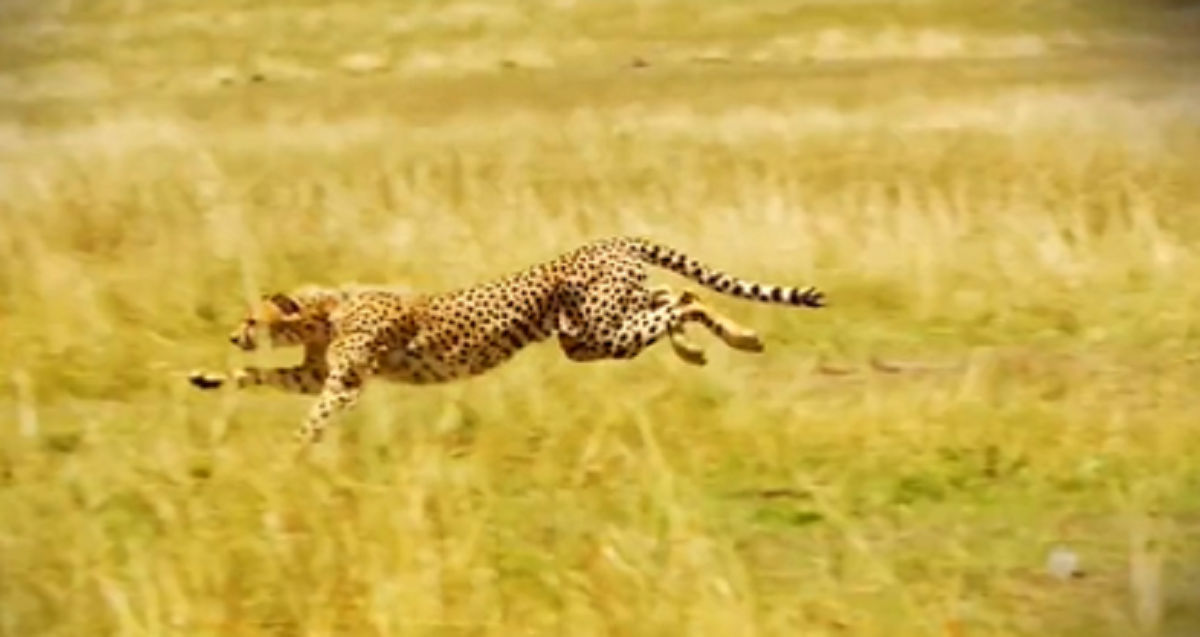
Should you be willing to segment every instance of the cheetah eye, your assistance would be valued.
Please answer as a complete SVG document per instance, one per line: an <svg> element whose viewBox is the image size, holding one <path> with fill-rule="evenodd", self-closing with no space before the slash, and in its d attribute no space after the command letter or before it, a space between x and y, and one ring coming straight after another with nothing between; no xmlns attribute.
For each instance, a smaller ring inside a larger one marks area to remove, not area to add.
<svg viewBox="0 0 1200 637"><path fill-rule="evenodd" d="M256 325L257 321L254 319L247 319L246 318L245 323L248 327L253 327Z"/></svg>

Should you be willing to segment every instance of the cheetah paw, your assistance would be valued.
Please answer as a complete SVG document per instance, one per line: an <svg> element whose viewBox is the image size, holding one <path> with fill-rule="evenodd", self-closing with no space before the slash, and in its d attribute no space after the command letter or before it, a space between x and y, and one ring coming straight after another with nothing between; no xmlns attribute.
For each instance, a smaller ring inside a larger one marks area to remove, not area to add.
<svg viewBox="0 0 1200 637"><path fill-rule="evenodd" d="M675 352L680 359L689 364L699 366L704 366L707 362L706 356L703 350L684 347L676 347Z"/></svg>
<svg viewBox="0 0 1200 637"><path fill-rule="evenodd" d="M188 374L188 379L191 384L196 387L203 390L209 390L219 388L224 384L224 380L221 376L200 371L193 371Z"/></svg>
<svg viewBox="0 0 1200 637"><path fill-rule="evenodd" d="M691 365L702 366L707 364L706 356L703 349L691 342L681 335L677 334L673 334L670 341L672 349L678 358Z"/></svg>
<svg viewBox="0 0 1200 637"><path fill-rule="evenodd" d="M744 351L758 353L764 351L765 347L758 335L752 332L746 332L742 333L734 333L728 334L725 340L728 345L733 348Z"/></svg>

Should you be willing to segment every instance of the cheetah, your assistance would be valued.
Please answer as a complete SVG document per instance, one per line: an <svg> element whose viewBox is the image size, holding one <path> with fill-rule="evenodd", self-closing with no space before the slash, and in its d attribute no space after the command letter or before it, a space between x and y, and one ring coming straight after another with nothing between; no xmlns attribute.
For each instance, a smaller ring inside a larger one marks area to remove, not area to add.
<svg viewBox="0 0 1200 637"><path fill-rule="evenodd" d="M613 237L590 242L562 255L488 283L437 294L412 293L383 288L310 288L262 296L229 337L233 345L245 351L255 350L264 338L272 347L303 346L302 363L286 368L242 368L228 374L194 371L188 378L196 388L211 390L228 384L241 388L264 386L317 397L294 437L302 444L319 442L330 420L356 403L366 381L371 378L418 385L445 382L479 375L500 365L528 345L554 337L567 359L580 362L633 358L665 336L680 359L692 365L705 365L704 351L688 339L683 327L697 322L733 349L760 353L764 346L756 333L709 307L692 291L647 285L647 264L670 270L714 291L750 300L807 308L825 307L824 294L813 287L796 288L749 282L711 268L677 250L639 237Z"/></svg>

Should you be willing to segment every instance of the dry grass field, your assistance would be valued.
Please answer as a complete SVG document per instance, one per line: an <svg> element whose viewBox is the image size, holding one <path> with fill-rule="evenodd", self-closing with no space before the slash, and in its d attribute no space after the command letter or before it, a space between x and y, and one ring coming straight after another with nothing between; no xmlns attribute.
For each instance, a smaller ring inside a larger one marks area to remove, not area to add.
<svg viewBox="0 0 1200 637"><path fill-rule="evenodd" d="M768 635L945 636L1195 635L1200 623L1200 111L1192 9L1082 9L1060 0L1032 3L939 0L571 1L5 0L0 13L0 636ZM831 304L819 313L762 306L707 293L710 302L759 331L768 347L760 356L730 351L704 333L709 366L685 367L662 345L629 362L573 364L546 342L485 377L435 388L374 384L312 459L293 459L289 438L310 400L269 391L198 393L184 382L187 370L292 358L294 351L241 355L224 340L251 295L308 283L385 282L432 290L472 285L610 234L647 234L734 273L770 282L820 285ZM1046 557L1059 548L1079 556L1081 577L1052 577Z"/></svg>

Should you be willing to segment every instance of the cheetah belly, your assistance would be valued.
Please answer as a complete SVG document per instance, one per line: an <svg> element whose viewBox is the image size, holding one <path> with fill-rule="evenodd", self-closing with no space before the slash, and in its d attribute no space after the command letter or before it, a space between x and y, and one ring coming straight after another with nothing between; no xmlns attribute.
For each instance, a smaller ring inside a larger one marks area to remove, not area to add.
<svg viewBox="0 0 1200 637"><path fill-rule="evenodd" d="M417 339L404 349L392 352L385 356L380 374L393 381L421 384L444 382L479 375L491 370L507 361L527 345L543 340L549 336L548 331L540 326L532 328L526 327L520 339L515 336L510 325L488 325L473 334L453 336L445 333L425 339Z"/></svg>
<svg viewBox="0 0 1200 637"><path fill-rule="evenodd" d="M417 384L440 383L482 374L508 360L514 352L510 350L485 345L473 347L434 348L430 347L408 348L389 353L385 358L380 374L390 381Z"/></svg>
<svg viewBox="0 0 1200 637"><path fill-rule="evenodd" d="M462 369L431 350L410 348L389 352L384 358L379 374L388 381L414 384L431 384L451 381L464 375Z"/></svg>

